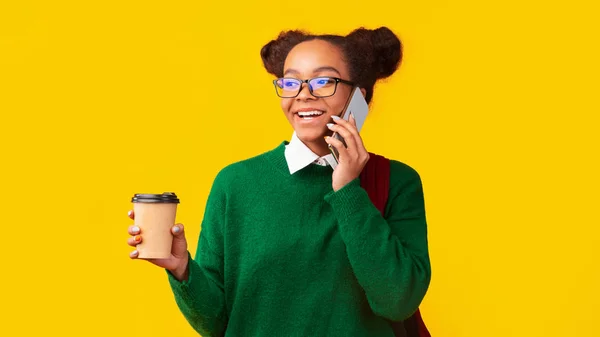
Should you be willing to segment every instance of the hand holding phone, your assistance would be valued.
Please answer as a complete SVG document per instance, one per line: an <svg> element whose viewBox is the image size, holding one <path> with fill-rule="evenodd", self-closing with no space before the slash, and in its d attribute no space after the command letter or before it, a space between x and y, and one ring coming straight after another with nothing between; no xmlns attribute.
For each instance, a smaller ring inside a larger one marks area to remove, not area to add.
<svg viewBox="0 0 600 337"><path fill-rule="evenodd" d="M347 121L348 121L351 114L352 114L355 120L357 129L360 132L365 121L369 110L368 105L359 87L355 87L342 112L340 117ZM335 160L339 163L339 153L333 146L329 145L329 148ZM342 136L335 132L331 136L339 140L346 146L347 145Z"/></svg>

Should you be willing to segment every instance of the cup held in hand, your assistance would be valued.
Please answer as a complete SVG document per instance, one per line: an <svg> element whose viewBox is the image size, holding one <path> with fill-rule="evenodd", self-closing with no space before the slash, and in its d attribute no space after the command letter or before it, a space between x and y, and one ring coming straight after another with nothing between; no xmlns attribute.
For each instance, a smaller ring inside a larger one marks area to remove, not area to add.
<svg viewBox="0 0 600 337"><path fill-rule="evenodd" d="M135 217L135 225L141 228L142 242L137 245L138 258L169 258L171 255L171 249L173 237L171 229L175 223L176 211L179 200L175 193L170 192L166 192L162 194L135 194L132 200Z"/></svg>

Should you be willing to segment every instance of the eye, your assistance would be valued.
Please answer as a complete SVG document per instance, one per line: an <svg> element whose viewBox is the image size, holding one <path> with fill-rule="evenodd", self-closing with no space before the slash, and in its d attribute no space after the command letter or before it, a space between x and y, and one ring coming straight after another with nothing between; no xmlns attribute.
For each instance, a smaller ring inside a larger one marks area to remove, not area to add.
<svg viewBox="0 0 600 337"><path fill-rule="evenodd" d="M331 85L335 83L335 81L333 78L327 77L320 77L312 80L311 81L311 85L314 89L318 88L322 88Z"/></svg>
<svg viewBox="0 0 600 337"><path fill-rule="evenodd" d="M282 88L284 88L288 89L292 88L292 89L297 87L298 86L298 82L297 81L289 80L285 80L284 79Z"/></svg>

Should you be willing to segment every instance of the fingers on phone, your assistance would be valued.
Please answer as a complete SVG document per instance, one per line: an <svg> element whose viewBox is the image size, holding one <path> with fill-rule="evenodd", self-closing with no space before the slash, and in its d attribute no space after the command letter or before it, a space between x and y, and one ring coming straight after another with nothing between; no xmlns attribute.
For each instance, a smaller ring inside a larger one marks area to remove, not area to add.
<svg viewBox="0 0 600 337"><path fill-rule="evenodd" d="M325 137L326 142L330 145L334 147L338 152L346 150L346 149L343 143L337 139L333 137Z"/></svg>

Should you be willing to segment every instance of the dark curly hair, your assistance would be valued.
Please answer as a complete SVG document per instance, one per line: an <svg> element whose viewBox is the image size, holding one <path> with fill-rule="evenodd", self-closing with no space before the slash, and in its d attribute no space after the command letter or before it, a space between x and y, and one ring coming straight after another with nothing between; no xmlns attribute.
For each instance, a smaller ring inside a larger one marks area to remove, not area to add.
<svg viewBox="0 0 600 337"><path fill-rule="evenodd" d="M326 41L340 48L348 65L350 74L350 80L366 90L366 99L368 103L372 100L374 86L377 80L391 76L400 65L402 57L402 44L398 37L387 27L381 27L373 30L360 27L346 36L332 35L314 35L298 30L282 31L277 38L263 46L260 53L265 69L276 77L282 77L285 59L293 47L302 42L316 39Z"/></svg>

